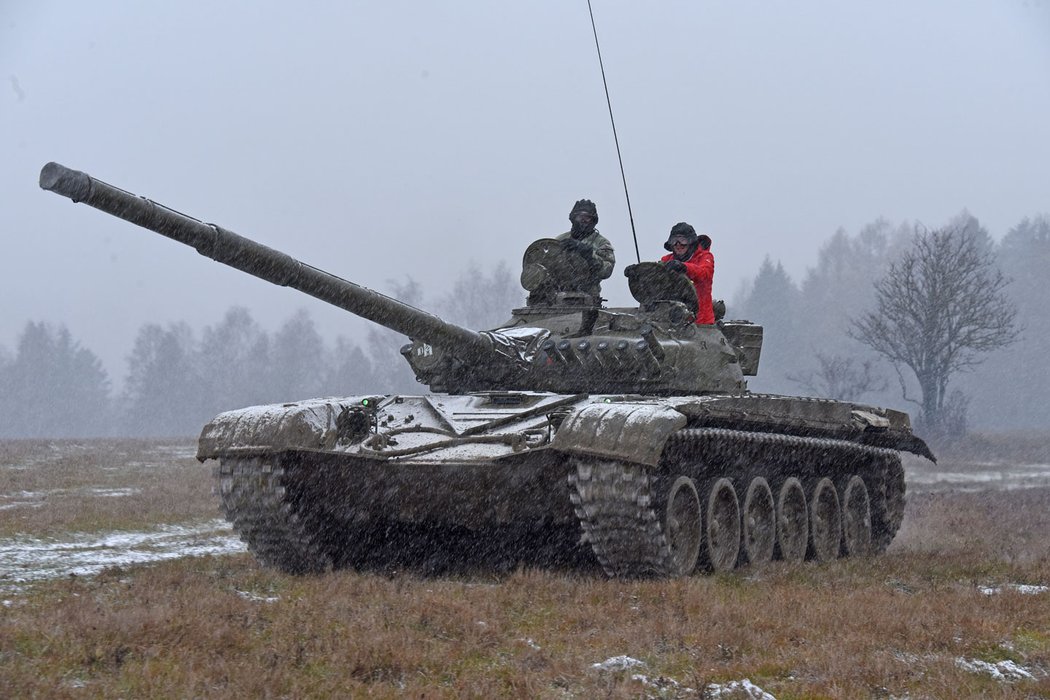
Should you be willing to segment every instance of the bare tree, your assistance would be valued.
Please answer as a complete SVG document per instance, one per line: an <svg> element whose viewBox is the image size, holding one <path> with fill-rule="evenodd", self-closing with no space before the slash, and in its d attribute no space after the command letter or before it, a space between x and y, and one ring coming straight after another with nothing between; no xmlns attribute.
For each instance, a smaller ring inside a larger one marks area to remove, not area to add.
<svg viewBox="0 0 1050 700"><path fill-rule="evenodd" d="M1012 343L1018 336L1015 307L1003 291L1009 281L995 266L986 234L972 217L964 217L958 224L932 231L917 229L913 244L876 284L876 308L853 321L851 335L888 359L900 378L904 398L922 407L923 429L936 433L945 429L947 387L954 374L981 363L980 355ZM921 399L910 398L908 394L903 367L912 370L921 392Z"/></svg>
<svg viewBox="0 0 1050 700"><path fill-rule="evenodd" d="M788 374L787 379L797 383L815 396L827 397L847 401L857 400L866 393L881 391L887 388L888 382L875 371L874 363L871 359L860 361L850 356L830 355L818 352L815 356L818 363L818 369L798 374Z"/></svg>

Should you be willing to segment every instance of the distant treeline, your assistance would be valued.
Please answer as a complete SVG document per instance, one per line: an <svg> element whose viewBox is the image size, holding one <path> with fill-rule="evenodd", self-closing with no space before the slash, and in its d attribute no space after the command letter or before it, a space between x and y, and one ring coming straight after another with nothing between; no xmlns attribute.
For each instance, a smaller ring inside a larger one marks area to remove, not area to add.
<svg viewBox="0 0 1050 700"><path fill-rule="evenodd" d="M307 312L298 312L272 334L262 329L245 308L231 308L220 323L197 332L186 324L146 324L137 332L127 363L123 392L114 397L110 380L96 355L82 346L64 328L29 322L11 353L0 346L0 437L60 437L106 435L159 436L196 434L206 421L222 410L320 396L422 391L397 351L406 340L401 335L375 326L361 342L341 337L325 343ZM765 258L752 281L730 298L728 317L762 323L765 333L759 376L749 380L752 390L851 399L916 412L916 405L902 398L917 396L913 378L898 372L850 335L853 320L874 307L874 284L915 237L916 225L892 223L879 219L853 234L840 230L821 246L816 264L799 283L789 277L779 262ZM1045 349L1050 346L1050 217L1025 218L995 244L976 218L963 211L951 224L978 231L975 242L1011 281L1005 290L1018 309L1022 340L989 355L974 371L955 378L952 395L959 418L978 430L1050 428L1050 360ZM441 298L423 300L420 286L411 280L392 284L391 295L471 328L490 328L509 318L509 309L522 304L524 296L514 273L502 264L488 272L469 265Z"/></svg>
<svg viewBox="0 0 1050 700"><path fill-rule="evenodd" d="M148 323L139 329L128 357L123 391L114 397L110 380L96 355L73 339L67 329L30 321L20 336L13 354L0 347L0 438L109 436L194 436L209 419L223 410L323 396L342 396L366 393L418 392L423 390L398 352L406 337L376 326L359 343L340 336L331 344L323 339L308 313L300 310L272 334L261 328L246 308L233 307L217 325L206 327L199 335L185 322L166 326ZM452 289L430 307L452 321L471 328L493 327L509 319L509 310L524 303L524 293L505 263L486 272L471 264L453 282ZM424 306L420 286L410 279L404 283L391 282L391 295L413 306Z"/></svg>

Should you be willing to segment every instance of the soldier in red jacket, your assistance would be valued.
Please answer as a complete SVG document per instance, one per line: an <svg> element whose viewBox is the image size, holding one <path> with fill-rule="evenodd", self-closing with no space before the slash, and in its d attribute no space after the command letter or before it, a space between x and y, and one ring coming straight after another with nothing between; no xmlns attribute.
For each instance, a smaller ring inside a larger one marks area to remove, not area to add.
<svg viewBox="0 0 1050 700"><path fill-rule="evenodd" d="M671 252L660 259L668 269L683 273L693 282L697 295L699 308L696 319L696 324L715 324L712 294L712 286L714 271L714 258L710 251L711 239L708 235L697 235L694 228L686 222L680 222L673 226L664 248Z"/></svg>

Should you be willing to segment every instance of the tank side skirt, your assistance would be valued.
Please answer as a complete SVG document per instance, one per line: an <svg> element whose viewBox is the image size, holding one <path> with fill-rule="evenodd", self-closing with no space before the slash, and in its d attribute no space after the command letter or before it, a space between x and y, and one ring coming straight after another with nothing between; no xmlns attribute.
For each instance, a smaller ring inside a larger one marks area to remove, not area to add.
<svg viewBox="0 0 1050 700"><path fill-rule="evenodd" d="M668 438L660 466L655 468L618 461L576 457L569 475L572 501L586 540L590 543L606 573L612 577L665 576L670 563L670 551L662 524L659 487L679 474L692 477L701 489L718 477L731 477L739 494L746 492L746 479L760 475L775 483L794 475L809 483L820 477L857 472L868 484L872 499L873 541L876 550L884 549L894 537L904 513L904 482L899 455L893 450L862 445L843 440L740 431L716 428L678 430Z"/></svg>
<svg viewBox="0 0 1050 700"><path fill-rule="evenodd" d="M744 396L726 396L707 401L680 405L676 408L688 416L691 424L749 432L765 432L841 440L871 447L910 452L936 462L936 458L926 443L912 433L907 415L896 411L827 399L759 394L751 394ZM872 430L861 417L866 415L884 416L889 426Z"/></svg>

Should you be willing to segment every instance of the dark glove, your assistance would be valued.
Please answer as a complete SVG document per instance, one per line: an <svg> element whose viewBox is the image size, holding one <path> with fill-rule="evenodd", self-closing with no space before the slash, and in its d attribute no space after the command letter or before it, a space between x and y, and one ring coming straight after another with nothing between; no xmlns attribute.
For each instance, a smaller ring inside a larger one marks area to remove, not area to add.
<svg viewBox="0 0 1050 700"><path fill-rule="evenodd" d="M686 267L684 263L678 260L673 259L665 262L664 264L667 269L673 272L681 273L685 273Z"/></svg>
<svg viewBox="0 0 1050 700"><path fill-rule="evenodd" d="M572 238L566 238L561 241L563 249L577 254L578 255L586 255L588 246L585 244Z"/></svg>

